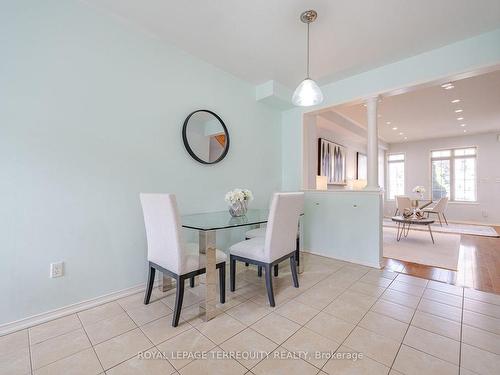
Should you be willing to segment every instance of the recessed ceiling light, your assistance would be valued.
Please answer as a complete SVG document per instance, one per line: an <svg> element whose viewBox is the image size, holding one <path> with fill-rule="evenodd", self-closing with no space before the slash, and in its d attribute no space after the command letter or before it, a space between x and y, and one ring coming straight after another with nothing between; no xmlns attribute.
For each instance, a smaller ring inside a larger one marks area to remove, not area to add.
<svg viewBox="0 0 500 375"><path fill-rule="evenodd" d="M466 124L462 124L459 126L464 127L466 126Z"/></svg>
<svg viewBox="0 0 500 375"><path fill-rule="evenodd" d="M455 109L455 113L460 113L464 111L461 109L457 109L456 111Z"/></svg>
<svg viewBox="0 0 500 375"><path fill-rule="evenodd" d="M393 127L392 130L397 130L398 128L397 127Z"/></svg>
<svg viewBox="0 0 500 375"><path fill-rule="evenodd" d="M444 88L448 87L452 85L451 83L445 83L440 86L443 88Z"/></svg>
<svg viewBox="0 0 500 375"><path fill-rule="evenodd" d="M453 104L458 103L462 100L458 99L454 99L456 100L452 100L451 103L455 103Z"/></svg>
<svg viewBox="0 0 500 375"><path fill-rule="evenodd" d="M460 121L464 120L464 118L462 117L458 117L457 120Z"/></svg>
<svg viewBox="0 0 500 375"><path fill-rule="evenodd" d="M403 135L405 133L401 132L400 131L399 135Z"/></svg>
<svg viewBox="0 0 500 375"><path fill-rule="evenodd" d="M462 131L465 133L468 131L465 129Z"/></svg>
<svg viewBox="0 0 500 375"><path fill-rule="evenodd" d="M409 138L406 136L403 138L406 140Z"/></svg>
<svg viewBox="0 0 500 375"><path fill-rule="evenodd" d="M445 87L445 90L449 90L454 88L454 86L452 85Z"/></svg>
<svg viewBox="0 0 500 375"><path fill-rule="evenodd" d="M392 123L389 121L387 121L386 124L389 125Z"/></svg>

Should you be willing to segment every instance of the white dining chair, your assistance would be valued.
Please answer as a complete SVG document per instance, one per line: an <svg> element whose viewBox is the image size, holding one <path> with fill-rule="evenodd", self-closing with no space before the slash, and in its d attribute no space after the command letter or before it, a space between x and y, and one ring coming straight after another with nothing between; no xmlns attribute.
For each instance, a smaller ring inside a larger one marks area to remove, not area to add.
<svg viewBox="0 0 500 375"><path fill-rule="evenodd" d="M246 232L245 235L245 239L247 240L258 237L265 237L266 231L266 227L261 227L253 229L252 229ZM300 266L300 251L299 253L300 245L300 232L298 229L297 233L296 246L296 258L297 266ZM279 273L279 269L278 265L274 265L274 276L276 276L277 277ZM258 266L258 276L261 277L262 275L262 267ZM246 263L245 266L248 266L248 263Z"/></svg>
<svg viewBox="0 0 500 375"><path fill-rule="evenodd" d="M396 196L396 207L395 216L399 214L402 215L404 214L405 210L411 210L411 199L407 196Z"/></svg>
<svg viewBox="0 0 500 375"><path fill-rule="evenodd" d="M173 328L178 325L184 294L185 279L190 278L192 287L194 283L194 277L206 272L206 256L199 253L198 244L186 244L182 238L180 217L179 217L175 195L171 194L139 194L142 207L146 231L148 252L147 257L149 264L149 272L147 286L144 299L144 304L149 304L155 277L156 270L175 279L176 283L176 297L172 324ZM225 267L226 255L222 252L216 249L216 266L219 270L220 296L220 302L225 303Z"/></svg>
<svg viewBox="0 0 500 375"><path fill-rule="evenodd" d="M445 212L446 209L449 201L449 197L444 197L439 199L435 205L424 208L424 209L421 210L426 213L428 218L430 214L436 214L438 217L441 227L442 225L442 221L441 216L442 216L447 226L448 224L444 211Z"/></svg>
<svg viewBox="0 0 500 375"><path fill-rule="evenodd" d="M303 211L304 201L304 193L275 193L271 203L268 224L264 237L256 237L248 240L242 241L230 247L230 290L234 293L236 285L235 273L236 269L236 261L239 261L259 266L264 268L266 281L267 292L270 306L274 307L275 303L272 282L271 268L283 261L289 259L294 287L299 288L297 272L296 253L296 246L297 230L300 215Z"/></svg>

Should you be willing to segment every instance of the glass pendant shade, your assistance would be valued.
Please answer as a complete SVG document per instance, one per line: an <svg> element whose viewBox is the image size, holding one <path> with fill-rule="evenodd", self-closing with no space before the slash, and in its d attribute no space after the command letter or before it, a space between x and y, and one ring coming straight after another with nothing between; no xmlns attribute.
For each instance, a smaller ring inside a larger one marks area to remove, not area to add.
<svg viewBox="0 0 500 375"><path fill-rule="evenodd" d="M299 85L296 89L293 95L292 100L293 104L297 106L301 106L305 107L320 104L323 100L323 95L319 87L316 82L309 78L305 78Z"/></svg>

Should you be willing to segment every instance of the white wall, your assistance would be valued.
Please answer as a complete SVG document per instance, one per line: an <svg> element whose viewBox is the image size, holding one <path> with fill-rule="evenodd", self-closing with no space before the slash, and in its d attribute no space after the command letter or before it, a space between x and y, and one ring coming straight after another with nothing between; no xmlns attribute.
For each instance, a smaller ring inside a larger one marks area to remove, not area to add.
<svg viewBox="0 0 500 375"><path fill-rule="evenodd" d="M382 193L369 191L330 190L328 191L306 191L305 195L304 224L304 238L303 242L304 250L334 258L378 268L380 267L382 248Z"/></svg>
<svg viewBox="0 0 500 375"><path fill-rule="evenodd" d="M304 185L305 189L316 189L316 181L318 157L318 138L322 138L337 143L346 147L346 174L347 180L356 179L356 162L357 152L367 154L367 143L366 138L361 137L350 131L321 116L306 116L304 119L304 137L305 141L304 154L306 175ZM380 147L379 156L379 177L380 187L383 188L384 184L384 162L385 150ZM333 190L344 189L346 186L338 185L328 185L328 188Z"/></svg>
<svg viewBox="0 0 500 375"><path fill-rule="evenodd" d="M366 142L357 142L353 137L339 131L334 123L320 116L315 116L315 125L314 134L310 133L307 141L309 144L310 151L305 156L308 160L308 185L304 188L311 189L315 189L316 178L318 165L318 139L321 138L331 141L346 147L346 175L347 179L354 179L356 175L356 152L361 152L366 154ZM329 185L329 189L343 189L345 186L335 185Z"/></svg>
<svg viewBox="0 0 500 375"><path fill-rule="evenodd" d="M321 87L324 96L324 100L320 107L308 108L297 107L283 112L281 118L282 142L282 172L283 190L295 190L301 187L304 180L304 167L301 156L303 152L304 142L303 121L307 116L307 112L319 110L388 92L438 80L458 74L500 65L500 29L492 31L430 51L334 82Z"/></svg>
<svg viewBox="0 0 500 375"><path fill-rule="evenodd" d="M252 207L267 207L272 192L280 189L280 116L277 111L255 101L255 87L133 28L119 19L100 12L78 1L3 1L0 16L0 201L0 324L137 285L145 281L146 245L143 220L138 196L139 192L171 192L177 194L181 213L227 209L223 196L228 189L239 187L251 189L256 197ZM192 110L209 108L221 116L229 130L231 146L226 159L214 166L201 165L189 157L182 144L181 131L184 119ZM65 261L66 276L49 280L49 262ZM241 233L228 231L218 237L233 236L232 241L241 239Z"/></svg>
<svg viewBox="0 0 500 375"><path fill-rule="evenodd" d="M484 134L470 135L451 138L444 138L404 143L390 145L389 152L404 152L406 157L405 166L405 194L412 194L412 189L418 185L423 185L429 193L431 186L431 177L430 154L431 150L446 148L474 146L478 147L477 164L477 174L478 182L477 187L478 203L450 203L446 213L448 220L483 223L500 224L500 144L497 140L497 133ZM394 201L385 203L385 214L390 215L394 210Z"/></svg>

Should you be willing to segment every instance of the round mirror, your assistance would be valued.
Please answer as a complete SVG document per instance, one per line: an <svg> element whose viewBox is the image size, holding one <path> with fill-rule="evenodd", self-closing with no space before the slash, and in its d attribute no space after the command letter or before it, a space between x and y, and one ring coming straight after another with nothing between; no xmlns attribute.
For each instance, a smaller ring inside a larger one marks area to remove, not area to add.
<svg viewBox="0 0 500 375"><path fill-rule="evenodd" d="M220 117L212 111L206 110L198 110L193 112L185 119L182 132L183 141L187 151L197 161L204 164L214 164L222 160L227 154L229 147L229 135L226 126Z"/></svg>

